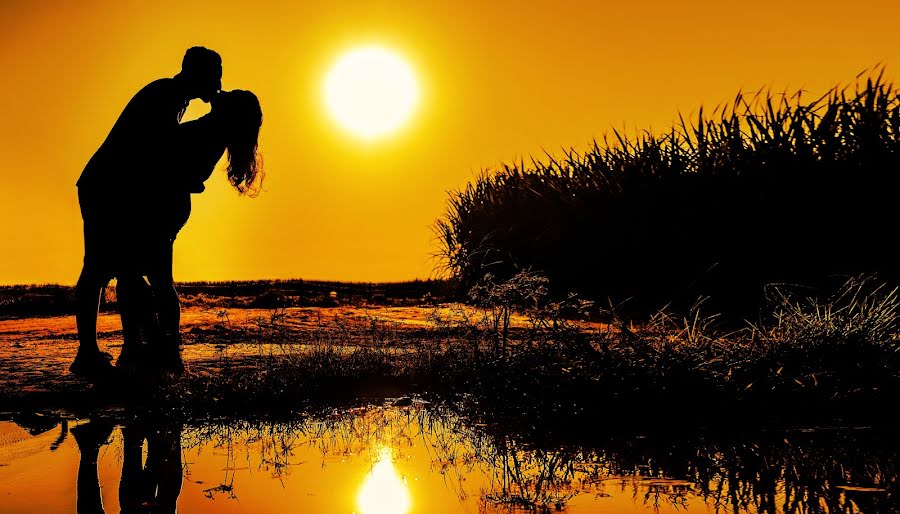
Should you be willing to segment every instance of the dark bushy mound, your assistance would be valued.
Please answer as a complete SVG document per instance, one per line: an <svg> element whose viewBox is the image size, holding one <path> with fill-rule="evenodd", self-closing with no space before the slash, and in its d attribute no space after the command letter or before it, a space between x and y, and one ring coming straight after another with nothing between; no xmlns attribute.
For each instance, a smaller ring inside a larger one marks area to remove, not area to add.
<svg viewBox="0 0 900 514"><path fill-rule="evenodd" d="M542 271L558 291L576 291L589 296L622 300L633 297L633 307L654 310L663 302L691 302L701 295L711 295L721 309L743 311L759 306L764 285L773 282L813 282L831 274L879 273L887 280L896 280L900 261L892 249L897 217L895 204L900 175L900 90L879 75L852 89L836 89L813 101L800 95L738 94L733 103L704 116L702 108L695 124L683 121L662 136L646 133L633 141L614 133L614 142L596 143L585 153L568 152L564 159L506 165L451 194L447 214L436 223L447 265L466 288L488 272L504 278L526 268Z"/></svg>

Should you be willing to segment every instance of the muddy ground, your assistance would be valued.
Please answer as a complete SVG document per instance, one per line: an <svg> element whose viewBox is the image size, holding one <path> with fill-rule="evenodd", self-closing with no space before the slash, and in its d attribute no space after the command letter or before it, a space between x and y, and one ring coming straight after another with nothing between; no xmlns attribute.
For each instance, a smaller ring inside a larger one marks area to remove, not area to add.
<svg viewBox="0 0 900 514"><path fill-rule="evenodd" d="M326 344L339 345L350 350L361 345L379 345L395 348L409 347L425 339L439 337L442 332L440 319L454 319L458 323L462 315L474 319L484 315L458 304L444 304L439 306L367 307L314 307L275 309L212 308L190 307L183 309L181 327L183 340L182 355L188 372L213 376L225 365L234 365L242 360L288 352L296 352L304 347ZM71 393L88 389L90 385L67 371L78 347L74 315L0 320L0 399L25 399L48 393ZM102 313L97 320L100 348L117 358L122 348L122 334L119 316L115 313ZM521 328L529 324L525 317L513 317L511 326Z"/></svg>

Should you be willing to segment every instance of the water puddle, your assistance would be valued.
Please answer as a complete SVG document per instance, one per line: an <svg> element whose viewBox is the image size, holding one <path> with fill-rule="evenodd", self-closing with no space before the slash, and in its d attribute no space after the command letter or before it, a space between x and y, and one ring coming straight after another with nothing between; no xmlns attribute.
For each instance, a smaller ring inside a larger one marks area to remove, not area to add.
<svg viewBox="0 0 900 514"><path fill-rule="evenodd" d="M372 407L337 411L330 414L277 423L223 421L194 424L113 421L99 417L89 420L37 416L0 421L0 513L80 512L278 513L289 512L379 514L553 512L644 512L677 513L752 512L896 512L898 508L898 448L891 434L864 428L794 430L713 437L708 434L606 436L588 445L540 444L467 421L446 410L412 402L409 406Z"/></svg>

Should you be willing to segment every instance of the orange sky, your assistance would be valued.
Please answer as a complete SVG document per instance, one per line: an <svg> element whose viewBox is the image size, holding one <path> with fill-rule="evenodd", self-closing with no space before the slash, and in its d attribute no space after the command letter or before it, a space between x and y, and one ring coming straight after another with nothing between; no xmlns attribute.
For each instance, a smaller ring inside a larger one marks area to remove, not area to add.
<svg viewBox="0 0 900 514"><path fill-rule="evenodd" d="M185 48L201 43L223 55L223 87L250 89L260 97L265 117L260 141L268 174L264 192L256 199L237 197L217 170L204 194L194 197L194 214L175 245L175 280L293 278L380 281L429 277L434 243L430 226L443 210L447 190L461 186L482 168L566 146L582 147L614 126L665 128L679 109L687 113L732 97L740 89L803 87L817 93L882 61L892 77L900 63L896 24L900 16L900 3L891 1L714 1L568 2L368 1L316 2L143 1L91 2L1 0L0 5L0 147L3 157L0 175L0 283L74 283L80 270L83 240L74 182L130 97L148 81L177 73ZM407 58L419 75L423 97L410 123L388 139L366 145L337 128L324 109L320 86L329 65L346 49L371 43L387 46Z"/></svg>

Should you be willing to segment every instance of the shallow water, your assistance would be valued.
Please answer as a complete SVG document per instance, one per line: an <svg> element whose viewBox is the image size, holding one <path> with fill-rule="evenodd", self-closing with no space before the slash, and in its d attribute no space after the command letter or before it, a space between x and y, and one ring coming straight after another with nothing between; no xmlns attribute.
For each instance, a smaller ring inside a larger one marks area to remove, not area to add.
<svg viewBox="0 0 900 514"><path fill-rule="evenodd" d="M351 409L279 423L255 423L230 421L184 424L114 420L108 417L81 420L42 416L17 417L0 423L0 513L114 512L247 513L304 512L376 514L523 512L527 511L604 512L894 512L898 511L897 446L892 433L868 428L786 430L713 436L709 433L604 435L579 444L548 443L500 432L496 427L472 424L444 409L416 403L405 407L392 406Z"/></svg>

